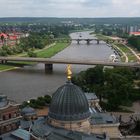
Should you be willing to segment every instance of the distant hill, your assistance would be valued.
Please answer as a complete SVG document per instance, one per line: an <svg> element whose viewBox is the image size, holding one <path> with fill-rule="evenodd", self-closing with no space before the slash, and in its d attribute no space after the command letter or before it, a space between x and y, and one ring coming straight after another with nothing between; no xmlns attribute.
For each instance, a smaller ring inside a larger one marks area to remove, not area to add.
<svg viewBox="0 0 140 140"><path fill-rule="evenodd" d="M38 23L55 24L62 23L62 21L71 21L78 24L140 24L140 17L128 18L53 18L45 17L47 18L43 17L41 18L35 17L16 17L12 18L0 18L0 23Z"/></svg>

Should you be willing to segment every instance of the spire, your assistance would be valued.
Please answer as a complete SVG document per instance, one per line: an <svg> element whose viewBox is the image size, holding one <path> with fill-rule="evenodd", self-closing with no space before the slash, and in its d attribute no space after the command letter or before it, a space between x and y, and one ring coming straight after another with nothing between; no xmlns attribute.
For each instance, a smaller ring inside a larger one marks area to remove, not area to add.
<svg viewBox="0 0 140 140"><path fill-rule="evenodd" d="M69 63L67 66L67 78L69 82L71 79L72 74L71 65Z"/></svg>

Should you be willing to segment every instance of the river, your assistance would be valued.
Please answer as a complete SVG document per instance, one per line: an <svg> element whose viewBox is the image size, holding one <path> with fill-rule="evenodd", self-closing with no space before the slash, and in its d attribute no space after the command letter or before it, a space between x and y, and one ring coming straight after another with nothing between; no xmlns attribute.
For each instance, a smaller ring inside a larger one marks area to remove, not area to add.
<svg viewBox="0 0 140 140"><path fill-rule="evenodd" d="M54 65L54 69L52 74L45 74L44 69L44 65L42 64L37 64L33 66L25 66L19 69L9 71L0 73L0 94L2 94L6 95L11 99L16 101L20 103L21 102L47 94L52 95L59 86L63 85L66 81L66 65L60 64L56 64ZM53 57L53 58L72 59L78 59L82 60L82 59L86 60L90 59L99 60L103 60L108 61L111 54L113 54L113 50L109 47L107 45L105 42L101 42L98 45L96 41L92 41L88 46L85 41L81 41L78 45L76 41L73 41L70 46L69 46L65 49L59 53L54 56ZM90 35L90 32L76 32L78 33L74 33L70 34L71 38L96 38L92 35ZM94 66L73 65L72 66L73 75L81 71Z"/></svg>

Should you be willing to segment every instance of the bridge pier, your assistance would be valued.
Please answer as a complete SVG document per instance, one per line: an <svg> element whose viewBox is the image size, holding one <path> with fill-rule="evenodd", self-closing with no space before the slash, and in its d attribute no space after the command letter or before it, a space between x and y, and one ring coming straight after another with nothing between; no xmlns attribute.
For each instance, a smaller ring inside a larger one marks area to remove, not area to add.
<svg viewBox="0 0 140 140"><path fill-rule="evenodd" d="M53 70L53 64L47 64L46 62L45 67L45 73L51 73Z"/></svg>
<svg viewBox="0 0 140 140"><path fill-rule="evenodd" d="M77 40L77 44L80 44L80 40Z"/></svg>
<svg viewBox="0 0 140 140"><path fill-rule="evenodd" d="M91 44L90 43L90 41L87 41L87 45Z"/></svg>
<svg viewBox="0 0 140 140"><path fill-rule="evenodd" d="M91 44L90 43L90 40L87 40L87 45Z"/></svg>
<svg viewBox="0 0 140 140"><path fill-rule="evenodd" d="M101 41L97 40L97 44L101 43L99 42Z"/></svg>
<svg viewBox="0 0 140 140"><path fill-rule="evenodd" d="M7 60L1 60L1 64L6 64L7 62Z"/></svg>

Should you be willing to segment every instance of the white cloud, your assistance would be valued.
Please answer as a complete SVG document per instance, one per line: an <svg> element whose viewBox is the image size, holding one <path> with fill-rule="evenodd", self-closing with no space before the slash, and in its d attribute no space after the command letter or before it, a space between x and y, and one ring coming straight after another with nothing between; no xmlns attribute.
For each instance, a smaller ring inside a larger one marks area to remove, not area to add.
<svg viewBox="0 0 140 140"><path fill-rule="evenodd" d="M63 17L110 17L115 16L119 17L126 16L140 16L140 7L139 9L140 4L140 0L0 0L0 17L8 17L13 16L11 17L22 16L29 16L27 17L35 16L39 16L44 17L51 16L56 17L54 16Z"/></svg>

